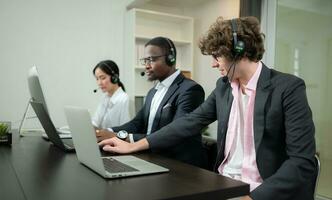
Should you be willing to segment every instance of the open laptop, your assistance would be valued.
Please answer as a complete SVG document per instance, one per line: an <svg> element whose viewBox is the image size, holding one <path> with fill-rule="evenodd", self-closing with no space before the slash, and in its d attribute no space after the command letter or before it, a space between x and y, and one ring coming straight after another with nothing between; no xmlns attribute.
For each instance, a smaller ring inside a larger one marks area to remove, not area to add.
<svg viewBox="0 0 332 200"><path fill-rule="evenodd" d="M70 152L75 150L72 139L68 138L60 138L59 134L58 134L57 130L52 122L52 121L43 104L43 103L38 102L34 101L29 101L32 106L38 118L48 137L48 138L51 142L62 150Z"/></svg>
<svg viewBox="0 0 332 200"><path fill-rule="evenodd" d="M155 173L168 172L169 170L165 168L130 155L116 156L106 157L102 157L98 146L94 128L91 122L91 118L89 113L87 109L85 109L74 107L70 107L66 106L65 111L66 117L71 131L73 140L76 150L76 154L80 162L88 167L105 178L115 178Z"/></svg>

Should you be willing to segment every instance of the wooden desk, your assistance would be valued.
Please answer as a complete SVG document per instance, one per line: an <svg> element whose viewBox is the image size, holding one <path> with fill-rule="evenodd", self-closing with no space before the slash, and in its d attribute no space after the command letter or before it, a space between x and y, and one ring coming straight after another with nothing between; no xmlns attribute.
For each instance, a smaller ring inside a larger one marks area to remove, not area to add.
<svg viewBox="0 0 332 200"><path fill-rule="evenodd" d="M115 199L126 200L133 199L137 200L142 199L223 199L249 194L249 185L221 176L209 171L185 164L181 162L161 157L157 155L145 153L135 155L141 158L160 165L170 169L169 173L124 178L120 179L110 180L105 179L78 162L75 153L64 153L50 143L37 136L29 136L20 138L14 133L13 143L12 147L0 146L0 199L4 200L9 199L13 199L18 200L22 199L41 200L48 199L52 200L67 199Z"/></svg>

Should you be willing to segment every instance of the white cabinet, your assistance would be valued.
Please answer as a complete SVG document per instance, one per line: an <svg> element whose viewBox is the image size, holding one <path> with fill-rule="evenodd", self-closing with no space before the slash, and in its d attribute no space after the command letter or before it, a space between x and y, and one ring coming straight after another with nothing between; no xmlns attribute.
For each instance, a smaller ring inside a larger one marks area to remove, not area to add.
<svg viewBox="0 0 332 200"><path fill-rule="evenodd" d="M176 68L181 70L186 76L193 77L193 71L193 18L185 16L171 14L148 10L138 9L135 8L127 11L125 18L125 40L124 65L125 72L123 72L128 94L130 95L132 101L134 101L136 97L140 96L144 97L150 89L154 86L154 82L149 82L146 78L141 76L141 72L144 71L144 67L140 64L139 59L144 57L144 46L146 42L155 37L161 36L166 37L172 40L176 46L177 54Z"/></svg>

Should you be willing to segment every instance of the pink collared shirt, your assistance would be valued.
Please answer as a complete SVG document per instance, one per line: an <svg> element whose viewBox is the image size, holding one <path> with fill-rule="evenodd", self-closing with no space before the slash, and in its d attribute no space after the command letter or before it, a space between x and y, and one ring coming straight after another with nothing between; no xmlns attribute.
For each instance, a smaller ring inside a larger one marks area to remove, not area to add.
<svg viewBox="0 0 332 200"><path fill-rule="evenodd" d="M250 184L250 191L254 190L258 186L263 182L258 170L256 160L256 154L254 142L254 131L253 127L254 107L257 83L262 69L262 63L259 61L256 71L245 87L245 94L241 94L241 89L238 82L231 82L233 100L229 118L227 134L226 135L225 149L224 153L225 157L218 169L219 173L221 174L244 182Z"/></svg>

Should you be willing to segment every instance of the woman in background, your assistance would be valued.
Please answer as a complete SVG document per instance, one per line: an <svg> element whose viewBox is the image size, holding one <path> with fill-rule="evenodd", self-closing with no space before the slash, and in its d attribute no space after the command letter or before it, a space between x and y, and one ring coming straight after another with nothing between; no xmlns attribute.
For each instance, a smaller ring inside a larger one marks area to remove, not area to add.
<svg viewBox="0 0 332 200"><path fill-rule="evenodd" d="M114 61L110 60L106 60L98 63L93 70L93 73L96 79L97 83L99 87L105 94L94 115L92 121L93 125L98 129L106 129L112 127L121 125L129 121L129 98L125 91L124 86L120 80L119 75L119 69L117 65Z"/></svg>

